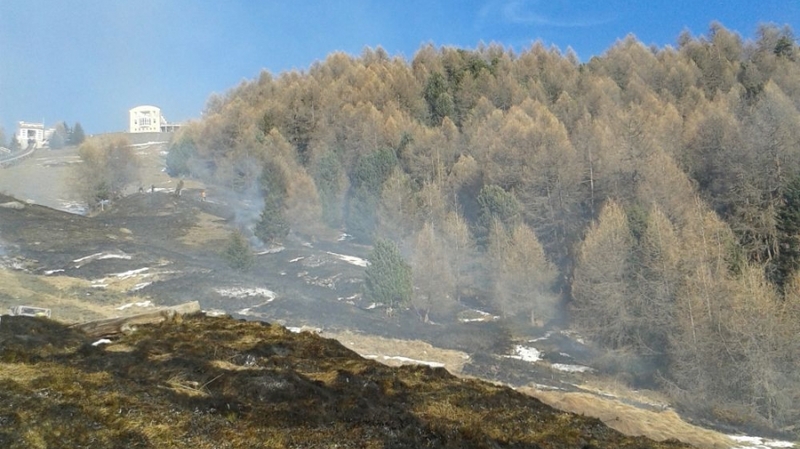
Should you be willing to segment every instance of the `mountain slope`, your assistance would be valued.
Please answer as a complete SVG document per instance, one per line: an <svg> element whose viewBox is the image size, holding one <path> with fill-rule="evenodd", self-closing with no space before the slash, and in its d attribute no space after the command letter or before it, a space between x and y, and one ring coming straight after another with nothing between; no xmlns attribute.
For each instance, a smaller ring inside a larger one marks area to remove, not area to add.
<svg viewBox="0 0 800 449"><path fill-rule="evenodd" d="M362 358L337 342L309 333L293 334L281 326L194 315L159 325L144 325L110 343L94 346L87 336L53 321L23 317L3 317L0 327L0 446L8 448L68 447L236 448L255 447L316 447L471 448L512 447L687 447L676 443L655 443L645 439L626 437L593 419L558 411L521 393L485 382L455 378L444 370L418 366L393 368Z"/></svg>

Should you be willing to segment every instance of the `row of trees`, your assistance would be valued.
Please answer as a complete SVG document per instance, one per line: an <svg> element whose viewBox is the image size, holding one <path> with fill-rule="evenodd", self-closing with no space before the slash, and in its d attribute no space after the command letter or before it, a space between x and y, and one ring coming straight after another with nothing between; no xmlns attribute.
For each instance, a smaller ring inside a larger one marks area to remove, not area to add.
<svg viewBox="0 0 800 449"><path fill-rule="evenodd" d="M413 288L408 299L424 320L431 315L447 317L462 294L478 297L510 319L539 325L567 309L575 325L608 347L653 359L661 380L675 392L742 407L780 427L800 419L800 381L788 367L800 359L794 324L800 322L795 289L800 251L798 236L800 180L800 53L791 30L764 24L753 40L745 40L715 22L704 36L680 35L676 47L648 48L629 35L601 55L581 64L575 55L536 43L518 53L494 44L471 50L423 46L410 61L390 57L381 49L368 49L358 58L336 52L304 72L266 73L210 100L202 120L183 129L168 158L170 172L191 175L237 190L260 189L265 199L261 239L278 238L289 229L312 234L343 228L365 243L392 241L410 268Z"/></svg>
<svg viewBox="0 0 800 449"><path fill-rule="evenodd" d="M49 145L51 149L60 149L66 146L77 146L82 144L86 138L83 128L79 122L75 123L74 127L71 128L63 121L56 124L54 131L49 140Z"/></svg>

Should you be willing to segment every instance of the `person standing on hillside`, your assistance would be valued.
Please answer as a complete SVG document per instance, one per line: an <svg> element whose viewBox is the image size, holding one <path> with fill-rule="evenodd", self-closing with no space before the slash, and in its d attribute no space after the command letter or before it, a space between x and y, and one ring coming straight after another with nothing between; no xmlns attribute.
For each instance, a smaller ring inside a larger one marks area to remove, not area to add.
<svg viewBox="0 0 800 449"><path fill-rule="evenodd" d="M185 180L181 179L178 184L176 188L175 194L178 196L180 196L184 186L184 181Z"/></svg>

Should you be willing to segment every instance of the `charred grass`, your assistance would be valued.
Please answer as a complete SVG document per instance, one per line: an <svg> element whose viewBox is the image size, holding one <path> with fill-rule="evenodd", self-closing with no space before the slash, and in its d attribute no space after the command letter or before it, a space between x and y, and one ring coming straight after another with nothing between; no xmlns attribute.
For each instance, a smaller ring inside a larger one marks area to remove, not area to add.
<svg viewBox="0 0 800 449"><path fill-rule="evenodd" d="M281 326L196 315L168 324L145 326L106 345L94 346L81 334L53 321L23 317L3 317L0 327L0 446L10 448L81 447L217 448L222 447L383 447L406 448L430 447L455 448L482 447L683 447L676 443L654 443L643 438L626 437L595 419L555 410L537 400L510 389L475 380L456 378L444 369L415 366L393 368L362 358L337 342L309 333L292 334Z"/></svg>

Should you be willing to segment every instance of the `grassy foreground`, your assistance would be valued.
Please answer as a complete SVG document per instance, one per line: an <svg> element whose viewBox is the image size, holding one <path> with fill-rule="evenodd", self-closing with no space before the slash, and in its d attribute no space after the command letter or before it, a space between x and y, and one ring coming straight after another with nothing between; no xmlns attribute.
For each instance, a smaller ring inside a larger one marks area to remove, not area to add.
<svg viewBox="0 0 800 449"><path fill-rule="evenodd" d="M476 380L456 378L443 369L418 366L390 367L362 358L337 342L309 333L293 334L281 326L196 315L157 325L144 325L109 344L95 346L82 334L56 322L37 318L3 316L0 334L0 448L88 447L95 448L290 448L310 447L367 448L479 448L512 447L572 448L630 447L645 448L688 447L675 442L658 443L642 438L627 437L594 419L559 411L511 389Z"/></svg>

